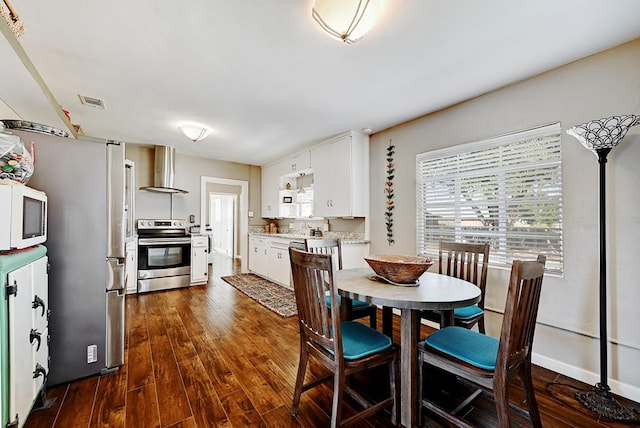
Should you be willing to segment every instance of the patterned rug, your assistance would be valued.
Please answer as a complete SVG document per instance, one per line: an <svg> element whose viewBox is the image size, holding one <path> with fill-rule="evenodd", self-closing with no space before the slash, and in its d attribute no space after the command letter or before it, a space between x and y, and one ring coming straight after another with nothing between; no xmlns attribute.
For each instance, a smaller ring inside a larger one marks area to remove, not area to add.
<svg viewBox="0 0 640 428"><path fill-rule="evenodd" d="M239 274L221 277L221 279L228 283L257 302L274 312L285 318L297 315L297 309L294 291L250 273Z"/></svg>

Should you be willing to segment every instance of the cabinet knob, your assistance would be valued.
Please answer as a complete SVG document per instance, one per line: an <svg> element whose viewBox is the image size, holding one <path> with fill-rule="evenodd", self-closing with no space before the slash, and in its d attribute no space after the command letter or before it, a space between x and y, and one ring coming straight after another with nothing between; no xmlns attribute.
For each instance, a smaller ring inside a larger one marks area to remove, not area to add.
<svg viewBox="0 0 640 428"><path fill-rule="evenodd" d="M34 329L31 329L30 332L30 343L32 344L34 340L37 340L38 343L37 344L36 352L39 351L41 344L41 333Z"/></svg>
<svg viewBox="0 0 640 428"><path fill-rule="evenodd" d="M38 363L36 363L35 369L33 373L33 378L35 379L39 377L39 376L43 376L44 380L43 383L46 384L47 374L46 370L43 366Z"/></svg>
<svg viewBox="0 0 640 428"><path fill-rule="evenodd" d="M32 308L34 309L38 309L36 308L41 307L42 309L41 317L43 317L45 314L45 305L44 301L38 296L36 294L32 303Z"/></svg>

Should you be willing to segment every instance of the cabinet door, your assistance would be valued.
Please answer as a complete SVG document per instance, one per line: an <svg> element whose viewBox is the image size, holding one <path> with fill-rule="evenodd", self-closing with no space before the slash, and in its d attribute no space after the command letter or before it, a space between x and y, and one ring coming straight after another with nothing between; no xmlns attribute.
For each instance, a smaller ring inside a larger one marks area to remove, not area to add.
<svg viewBox="0 0 640 428"><path fill-rule="evenodd" d="M125 279L126 293L128 294L137 293L137 239L127 242L126 246L125 261Z"/></svg>
<svg viewBox="0 0 640 428"><path fill-rule="evenodd" d="M261 238L250 238L249 269L255 273L263 276L268 277L269 264L268 257L268 247L265 239Z"/></svg>
<svg viewBox="0 0 640 428"><path fill-rule="evenodd" d="M8 284L17 286L17 293L9 297L9 414L12 418L17 414L20 421L25 421L32 407L36 392L33 376L35 364L35 352L37 345L36 335L32 328L33 310L31 309L33 296L32 292L33 282L31 265L27 265L8 273ZM42 336L40 342L42 348Z"/></svg>
<svg viewBox="0 0 640 428"><path fill-rule="evenodd" d="M351 137L347 136L330 144L332 172L331 177L331 188L330 207L332 216L352 216L352 211L351 197L352 193L352 182L351 178L352 168L351 143Z"/></svg>
<svg viewBox="0 0 640 428"><path fill-rule="evenodd" d="M285 286L290 287L290 266L289 255L287 246L277 245L276 246L272 245L269 249L269 265L270 269L269 276L272 280Z"/></svg>
<svg viewBox="0 0 640 428"><path fill-rule="evenodd" d="M292 172L295 172L311 168L310 151L305 151L293 157L292 162Z"/></svg>
<svg viewBox="0 0 640 428"><path fill-rule="evenodd" d="M330 145L323 145L314 149L311 153L311 161L314 177L314 197L313 208L314 216L323 217L329 217L333 214L330 206L333 168L331 161L331 150Z"/></svg>
<svg viewBox="0 0 640 428"><path fill-rule="evenodd" d="M278 193L280 185L280 179L282 174L281 170L282 166L277 164L262 169L261 202L261 216L264 218L274 218L278 216L278 211L279 207L278 202Z"/></svg>
<svg viewBox="0 0 640 428"><path fill-rule="evenodd" d="M191 270L191 283L206 283L208 279L208 274L207 270L208 266L208 256L207 247L192 247Z"/></svg>

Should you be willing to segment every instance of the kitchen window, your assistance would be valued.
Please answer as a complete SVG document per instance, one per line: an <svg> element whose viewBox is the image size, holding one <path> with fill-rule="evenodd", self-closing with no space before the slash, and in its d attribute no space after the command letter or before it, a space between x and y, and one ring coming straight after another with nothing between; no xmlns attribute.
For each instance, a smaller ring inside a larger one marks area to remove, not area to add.
<svg viewBox="0 0 640 428"><path fill-rule="evenodd" d="M419 154L416 158L417 222L417 254L437 258L440 240L472 243L491 242L490 266L508 268L514 259L534 260L539 253L547 256L546 269L548 273L563 274L561 131L560 123L550 125L444 149Z"/></svg>

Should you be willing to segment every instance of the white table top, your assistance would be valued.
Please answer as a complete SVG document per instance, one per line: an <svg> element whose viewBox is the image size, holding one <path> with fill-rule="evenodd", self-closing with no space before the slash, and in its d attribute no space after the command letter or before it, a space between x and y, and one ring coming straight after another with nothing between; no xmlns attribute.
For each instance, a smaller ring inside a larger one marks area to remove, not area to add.
<svg viewBox="0 0 640 428"><path fill-rule="evenodd" d="M480 289L472 283L453 277L434 273L426 272L420 277L418 286L399 286L385 283L381 281L368 279L375 274L370 268L342 269L337 272L337 281L340 294L351 299L358 300L380 305L403 309L436 310L445 310L472 305L478 302L480 298Z"/></svg>

